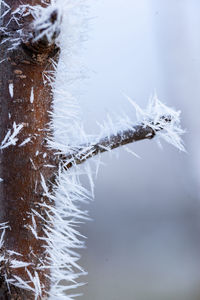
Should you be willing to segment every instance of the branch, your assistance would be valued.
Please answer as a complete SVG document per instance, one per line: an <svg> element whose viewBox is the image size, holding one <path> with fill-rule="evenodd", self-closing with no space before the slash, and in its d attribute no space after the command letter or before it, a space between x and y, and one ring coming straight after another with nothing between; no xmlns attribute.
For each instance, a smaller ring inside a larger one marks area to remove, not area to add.
<svg viewBox="0 0 200 300"><path fill-rule="evenodd" d="M149 125L146 125L143 123L135 125L131 128L106 137L102 138L97 142L92 144L87 145L87 144L81 146L71 154L65 156L61 154L60 158L63 163L65 168L71 168L75 164L80 164L84 162L88 159L94 156L99 154L119 147L128 144L138 141L146 139L151 139L155 136L157 132L161 131L165 128L164 124L168 125L172 120L170 116L167 117L163 116L159 119L161 120L155 124L153 122L149 122Z"/></svg>

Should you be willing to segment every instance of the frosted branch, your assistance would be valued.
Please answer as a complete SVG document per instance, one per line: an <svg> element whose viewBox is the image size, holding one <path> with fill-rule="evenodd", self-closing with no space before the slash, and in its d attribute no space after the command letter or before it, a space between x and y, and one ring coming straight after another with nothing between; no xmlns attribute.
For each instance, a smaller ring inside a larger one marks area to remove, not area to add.
<svg viewBox="0 0 200 300"><path fill-rule="evenodd" d="M163 130L163 125L161 126L158 122L156 130L152 127L141 124L133 126L132 129L124 130L126 131L121 131L116 134L111 135L100 139L97 143L90 145L83 145L76 151L72 154L66 156L62 155L61 158L68 169L74 165L72 164L80 164L92 157L99 154L119 147L128 144L138 141L147 139L151 139L155 136L158 131ZM172 121L168 118L164 118L166 123Z"/></svg>
<svg viewBox="0 0 200 300"><path fill-rule="evenodd" d="M96 155L119 147L128 144L138 141L147 139L151 139L155 136L161 139L163 139L177 148L181 151L185 151L182 141L181 136L184 132L180 125L180 111L176 111L159 101L156 95L150 101L147 109L143 110L133 101L129 97L128 99L136 110L136 114L138 122L136 125L130 125L130 123L125 120L120 120L120 129L116 130L116 125L115 127L111 120L111 133L97 139L93 142L87 143L74 148L68 155L61 155L61 160L66 168L70 168L75 164L79 164Z"/></svg>

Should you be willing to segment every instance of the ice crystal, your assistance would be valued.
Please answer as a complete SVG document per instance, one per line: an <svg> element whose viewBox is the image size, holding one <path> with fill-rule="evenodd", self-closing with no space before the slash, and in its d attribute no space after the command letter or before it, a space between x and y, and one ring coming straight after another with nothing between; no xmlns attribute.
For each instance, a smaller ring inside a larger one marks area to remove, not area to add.
<svg viewBox="0 0 200 300"><path fill-rule="evenodd" d="M2 142L1 141L0 149L3 149L8 147L12 145L16 145L16 144L18 140L17 135L19 134L23 127L23 124L18 124L17 126L15 122L14 121L12 130L10 129L9 129Z"/></svg>

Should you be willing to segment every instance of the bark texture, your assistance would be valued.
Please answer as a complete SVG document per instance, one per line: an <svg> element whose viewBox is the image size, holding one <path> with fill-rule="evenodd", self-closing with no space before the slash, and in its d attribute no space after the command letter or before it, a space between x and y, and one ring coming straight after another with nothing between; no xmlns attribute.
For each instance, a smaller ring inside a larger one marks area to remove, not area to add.
<svg viewBox="0 0 200 300"><path fill-rule="evenodd" d="M11 9L3 20L4 31L1 36L1 42L5 42L0 45L0 61L2 61L0 68L0 139L2 142L9 129L13 133L13 124L22 125L22 129L16 137L18 140L15 145L11 145L1 150L0 151L0 170L3 181L0 185L0 222L8 222L10 229L6 230L4 248L21 254L20 260L31 264L28 268L32 275L36 269L40 264L41 260L45 261L44 241L36 239L28 226L32 225L31 210L35 209L42 215L44 215L38 203L44 202L43 191L40 183L42 174L48 183L56 169L47 167L44 165L55 165L54 155L46 148L47 136L51 134L48 124L50 121L49 113L52 109L52 91L49 85L44 83L43 77L45 73L53 69L51 61L52 58L56 59L58 49L54 43L47 46L44 39L36 44L28 39L25 44L23 41L13 50L7 50L12 46L10 41L6 39L10 36L16 36L18 29L23 28L29 32L32 19L30 15L26 18L20 19L20 25L14 20L8 24L11 19L11 13L17 8L21 1L10 0L5 2L10 5ZM35 299L33 293L13 287L9 292L2 276L0 283L0 299ZM3 266L3 272L9 278L10 274L18 276L26 281L31 281L24 268L11 268L8 261L8 266ZM40 281L48 289L48 279L44 276L48 274L49 270L39 270ZM42 229L41 219L36 220L38 236L44 236ZM33 5L40 4L40 1L23 1L24 3ZM12 255L12 259L19 259L18 255ZM30 139L24 145L20 146L26 139Z"/></svg>

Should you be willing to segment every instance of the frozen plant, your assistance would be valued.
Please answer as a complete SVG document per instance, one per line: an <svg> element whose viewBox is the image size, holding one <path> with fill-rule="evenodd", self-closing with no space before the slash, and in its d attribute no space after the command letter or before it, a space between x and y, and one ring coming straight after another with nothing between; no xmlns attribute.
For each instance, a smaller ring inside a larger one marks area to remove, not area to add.
<svg viewBox="0 0 200 300"><path fill-rule="evenodd" d="M70 93L68 87L70 80L73 80L72 72L76 64L76 48L84 34L85 11L85 2L80 0L49 1L41 0L25 0L22 5L16 0L1 0L0 57L1 68L0 77L1 88L0 93L1 104L0 149L1 172L0 183L1 194L0 201L0 291L1 299L60 299L73 299L77 293L71 290L78 288L77 278L86 273L78 263L79 257L75 250L84 247L83 238L78 230L78 226L88 219L88 212L81 210L80 205L93 197L93 187L92 172L89 164L85 162L85 168L80 168L80 164L101 153L142 139L162 138L179 149L184 150L181 138L183 132L180 126L180 114L160 102L156 96L151 100L146 110L142 110L138 105L128 98L136 110L137 120L136 125L127 117L119 117L118 122L113 122L111 117L101 126L99 136L92 136L85 133L79 115L79 109L75 98ZM79 176L84 173L88 176L91 187L90 192L80 184Z"/></svg>

